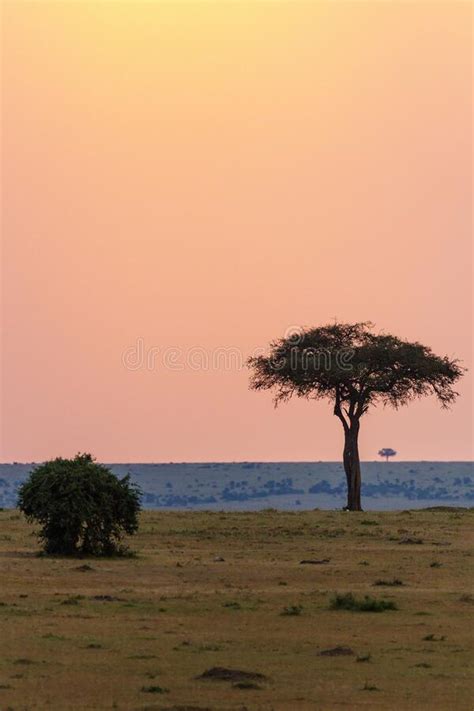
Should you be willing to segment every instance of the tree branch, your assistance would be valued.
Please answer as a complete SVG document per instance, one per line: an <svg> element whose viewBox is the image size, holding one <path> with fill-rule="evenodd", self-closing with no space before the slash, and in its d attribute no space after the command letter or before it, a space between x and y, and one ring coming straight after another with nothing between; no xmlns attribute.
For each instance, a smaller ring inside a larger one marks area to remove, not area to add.
<svg viewBox="0 0 474 711"><path fill-rule="evenodd" d="M334 413L341 421L343 425L345 432L349 431L349 425L343 414L341 406L341 400L340 385L337 385L335 389L335 400Z"/></svg>

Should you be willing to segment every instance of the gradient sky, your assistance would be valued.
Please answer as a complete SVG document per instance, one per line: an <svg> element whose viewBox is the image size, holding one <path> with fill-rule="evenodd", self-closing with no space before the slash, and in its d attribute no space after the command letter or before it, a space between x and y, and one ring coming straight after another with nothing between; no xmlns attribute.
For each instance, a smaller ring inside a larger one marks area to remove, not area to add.
<svg viewBox="0 0 474 711"><path fill-rule="evenodd" d="M430 345L438 353L459 357L470 367L472 351L471 169L472 7L469 2L187 2L3 1L3 322L2 461L31 461L88 450L106 461L291 460L335 460L341 458L342 430L327 403L292 402L275 410L269 394L248 391L248 373L230 361L227 367L200 367L199 361L219 348L233 348L245 357L294 326L371 319L381 329ZM395 447L401 459L472 459L472 381L468 375L460 386L461 397L451 412L443 412L432 399L395 411L380 409L366 417L361 430L361 457L372 460L381 446ZM150 368L130 351L141 341L145 352L161 350Z"/></svg>

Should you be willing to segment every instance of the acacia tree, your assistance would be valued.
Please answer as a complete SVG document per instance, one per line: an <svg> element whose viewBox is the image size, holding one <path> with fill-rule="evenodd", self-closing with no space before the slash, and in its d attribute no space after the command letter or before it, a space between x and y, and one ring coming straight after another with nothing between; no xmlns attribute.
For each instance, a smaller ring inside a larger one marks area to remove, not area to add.
<svg viewBox="0 0 474 711"><path fill-rule="evenodd" d="M458 361L435 355L431 349L416 342L412 343L387 334L376 334L370 321L351 324L337 323L305 330L270 343L270 354L250 358L247 363L252 371L250 385L253 390L273 390L276 405L295 396L311 399L329 399L333 404L334 414L341 421L344 432L343 463L347 481L347 510L361 510L361 471L358 446L360 422L371 406L382 404L398 408L421 396L434 395L445 409L453 402L458 394L452 387L464 372Z"/></svg>
<svg viewBox="0 0 474 711"><path fill-rule="evenodd" d="M390 457L396 456L397 452L391 448L383 448L378 452L379 456L380 456L385 458L386 462L388 462Z"/></svg>

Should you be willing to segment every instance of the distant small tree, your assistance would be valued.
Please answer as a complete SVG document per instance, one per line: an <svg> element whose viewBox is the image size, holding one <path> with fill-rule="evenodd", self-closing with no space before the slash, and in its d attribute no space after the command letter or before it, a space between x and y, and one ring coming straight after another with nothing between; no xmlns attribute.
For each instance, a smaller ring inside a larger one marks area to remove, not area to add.
<svg viewBox="0 0 474 711"><path fill-rule="evenodd" d="M385 458L388 463L390 457L396 456L397 452L394 450L390 448L383 448L378 452L379 456L380 456Z"/></svg>
<svg viewBox="0 0 474 711"><path fill-rule="evenodd" d="M295 396L311 399L329 399L333 404L333 411L342 423L344 434L343 462L347 481L347 510L361 510L361 471L358 446L360 420L370 407L380 403L398 408L418 397L434 394L443 407L448 407L458 395L452 387L464 372L458 361L435 355L431 349L416 342L411 343L391 335L372 333L373 325L367 322L350 324L337 323L305 330L295 335L271 342L269 355L250 358L248 364L252 371L250 386L256 390L274 390L276 405Z"/></svg>
<svg viewBox="0 0 474 711"><path fill-rule="evenodd" d="M96 462L90 454L79 454L72 459L59 458L43 463L32 470L28 479L19 489L18 506L30 522L38 522L42 525L39 535L46 552L52 554L73 555L78 553L94 555L112 555L124 550L122 540L125 534L132 535L137 531L140 506L140 489L130 482L129 474L120 480L105 466Z"/></svg>

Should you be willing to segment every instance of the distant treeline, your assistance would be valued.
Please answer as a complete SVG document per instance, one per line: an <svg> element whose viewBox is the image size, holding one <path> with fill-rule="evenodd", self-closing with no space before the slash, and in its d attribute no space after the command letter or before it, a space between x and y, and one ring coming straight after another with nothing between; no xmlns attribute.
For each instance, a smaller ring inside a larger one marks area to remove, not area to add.
<svg viewBox="0 0 474 711"><path fill-rule="evenodd" d="M304 507L305 503L311 508L318 505L314 498L319 496L328 504L338 508L345 496L345 482L342 467L333 463L245 463L233 463L138 465L113 465L116 474L120 476L128 471L143 490L142 504L146 508L165 508L222 507L239 508L239 504L261 501L262 507L274 504L286 497L284 506ZM436 502L460 502L465 506L474 500L474 476L466 475L465 471L472 471L472 467L467 463L409 465L405 463L377 464L366 464L367 474L362 487L363 496L373 500L398 500ZM0 465L0 507L11 508L16 506L18 488L27 476L30 465Z"/></svg>

